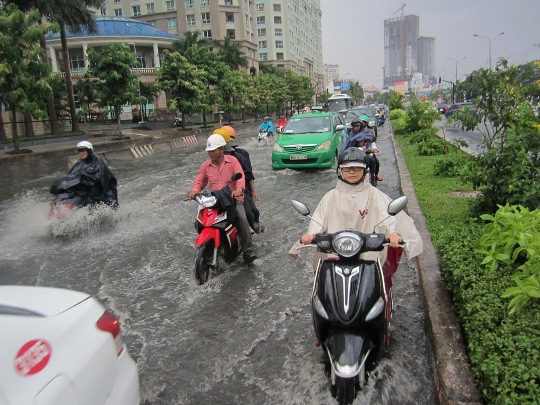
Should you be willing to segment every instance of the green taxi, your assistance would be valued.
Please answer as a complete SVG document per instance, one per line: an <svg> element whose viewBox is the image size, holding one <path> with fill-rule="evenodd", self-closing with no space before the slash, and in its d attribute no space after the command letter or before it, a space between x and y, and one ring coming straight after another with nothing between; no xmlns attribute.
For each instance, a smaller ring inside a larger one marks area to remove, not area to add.
<svg viewBox="0 0 540 405"><path fill-rule="evenodd" d="M342 143L346 136L344 120L339 113L315 111L317 112L296 114L291 117L274 143L272 154L272 169L297 168L329 168L333 166L337 158Z"/></svg>

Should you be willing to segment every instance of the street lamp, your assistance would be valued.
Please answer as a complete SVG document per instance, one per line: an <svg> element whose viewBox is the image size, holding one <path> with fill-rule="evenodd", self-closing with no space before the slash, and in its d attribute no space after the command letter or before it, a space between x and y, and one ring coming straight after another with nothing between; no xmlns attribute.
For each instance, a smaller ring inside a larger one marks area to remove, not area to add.
<svg viewBox="0 0 540 405"><path fill-rule="evenodd" d="M143 117L143 113L142 106L143 105L139 104L139 109L141 121L140 119L139 123L144 123ZM137 79L138 89L138 94L139 100L141 97L140 86L140 82L138 77ZM137 60L137 54L136 47L135 43L131 42L132 43L128 43L128 45L133 45L135 56Z"/></svg>
<svg viewBox="0 0 540 405"><path fill-rule="evenodd" d="M458 60L453 58L447 57L447 59L455 61L455 82L457 86L457 67L458 63L467 58L465 57L464 57Z"/></svg>
<svg viewBox="0 0 540 405"><path fill-rule="evenodd" d="M489 44L489 64L490 70L492 67L491 46L491 42L500 36L504 34L504 32L499 33L499 34L492 38L489 38L489 37L477 34L473 34L473 36L478 37L484 38L488 40Z"/></svg>

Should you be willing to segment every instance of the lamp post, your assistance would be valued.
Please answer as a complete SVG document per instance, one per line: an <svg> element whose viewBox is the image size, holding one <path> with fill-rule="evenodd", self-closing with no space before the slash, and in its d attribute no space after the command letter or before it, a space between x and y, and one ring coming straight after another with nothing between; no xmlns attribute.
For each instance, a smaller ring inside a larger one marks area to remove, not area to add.
<svg viewBox="0 0 540 405"><path fill-rule="evenodd" d="M491 48L491 44L493 40L494 40L505 33L503 32L499 33L499 34L492 38L489 38L489 37L477 34L473 34L474 37L478 37L487 39L489 43L489 67L491 70L492 66Z"/></svg>
<svg viewBox="0 0 540 405"><path fill-rule="evenodd" d="M143 117L143 113L142 106L140 103L139 105L140 119L139 123L144 123ZM140 82L138 77L137 79L138 89L138 94L139 100L141 97L140 86ZM131 45L133 45L135 56L137 60L137 54L136 47L135 43L132 42L128 44Z"/></svg>
<svg viewBox="0 0 540 405"><path fill-rule="evenodd" d="M458 60L453 58L447 57L447 59L455 61L455 82L457 85L457 69L458 63L467 58L465 57L464 57Z"/></svg>

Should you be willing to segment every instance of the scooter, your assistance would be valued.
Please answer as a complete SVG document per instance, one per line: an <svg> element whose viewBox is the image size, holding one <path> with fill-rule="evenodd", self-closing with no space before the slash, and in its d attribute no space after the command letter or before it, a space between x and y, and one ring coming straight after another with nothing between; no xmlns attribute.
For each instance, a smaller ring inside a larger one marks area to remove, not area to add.
<svg viewBox="0 0 540 405"><path fill-rule="evenodd" d="M229 263L235 260L239 253L238 231L226 209L224 209L228 198L234 205L234 200L229 189L226 185L223 189L216 191L205 191L195 195L194 199L199 204L199 208L195 224L198 236L195 242L196 252L193 272L196 282L201 285L212 279L214 275L219 274L223 269L222 261ZM231 181L235 181L241 178L244 174L238 173L232 176Z"/></svg>
<svg viewBox="0 0 540 405"><path fill-rule="evenodd" d="M367 234L352 230L344 230L331 234L317 234L314 246L321 252L334 255L324 260L319 260L315 275L311 299L313 324L318 343L322 345L330 372L332 395L337 398L339 404L352 404L358 391L366 384L367 371L374 368L383 348L389 346L388 331L392 316L391 276L397 268L402 249L389 250L387 259L383 268L379 259L374 261L360 259L360 253L382 251L389 242L384 235L375 232ZM404 209L407 203L407 197L403 196L389 203L388 213L391 217ZM299 201L292 200L292 205L300 214L311 218L309 208Z"/></svg>
<svg viewBox="0 0 540 405"><path fill-rule="evenodd" d="M178 117L176 117L174 118L173 127L181 127L182 125L182 118Z"/></svg>
<svg viewBox="0 0 540 405"><path fill-rule="evenodd" d="M266 146L268 146L269 142L269 136L270 136L267 130L261 130L260 132L259 130L258 139L259 147Z"/></svg>
<svg viewBox="0 0 540 405"><path fill-rule="evenodd" d="M51 209L49 213L48 219L53 222L59 222L64 221L68 218L79 208L83 205L83 201L84 193L81 188L80 176L67 176L55 182L50 191L56 195L51 202Z"/></svg>
<svg viewBox="0 0 540 405"><path fill-rule="evenodd" d="M375 115L376 121L376 125L379 126L383 126L385 122L385 117L383 113L378 113L376 114Z"/></svg>

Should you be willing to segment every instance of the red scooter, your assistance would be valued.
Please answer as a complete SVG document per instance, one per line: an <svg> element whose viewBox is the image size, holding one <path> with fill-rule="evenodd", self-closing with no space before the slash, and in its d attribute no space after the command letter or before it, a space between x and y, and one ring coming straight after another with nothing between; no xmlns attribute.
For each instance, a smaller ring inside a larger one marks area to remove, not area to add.
<svg viewBox="0 0 540 405"><path fill-rule="evenodd" d="M220 190L214 191L207 191L197 194L194 198L199 205L199 209L195 225L199 234L195 242L196 252L193 274L197 283L201 285L210 280L213 276L222 272L222 261L229 263L235 260L239 253L238 232L234 223L236 212L235 201L231 194L230 190L227 186ZM236 181L242 177L242 173L236 173L230 181Z"/></svg>

